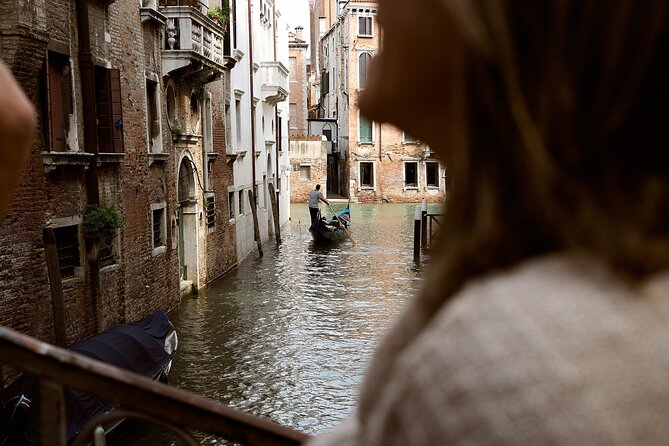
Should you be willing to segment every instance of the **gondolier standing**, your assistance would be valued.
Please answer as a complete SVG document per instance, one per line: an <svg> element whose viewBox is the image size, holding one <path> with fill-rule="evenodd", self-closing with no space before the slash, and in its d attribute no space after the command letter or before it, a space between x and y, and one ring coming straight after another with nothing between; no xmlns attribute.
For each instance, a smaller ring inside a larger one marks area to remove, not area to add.
<svg viewBox="0 0 669 446"><path fill-rule="evenodd" d="M310 192L309 197L308 205L310 213L312 226L317 219L319 208L319 201L323 201L325 203L329 205L329 202L323 195L320 191L320 184L315 185L315 189Z"/></svg>

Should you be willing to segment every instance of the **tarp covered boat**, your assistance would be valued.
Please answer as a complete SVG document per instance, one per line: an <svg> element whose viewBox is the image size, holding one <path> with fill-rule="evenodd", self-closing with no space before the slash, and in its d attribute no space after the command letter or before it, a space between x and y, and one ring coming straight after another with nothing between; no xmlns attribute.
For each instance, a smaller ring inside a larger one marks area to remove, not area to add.
<svg viewBox="0 0 669 446"><path fill-rule="evenodd" d="M117 326L67 347L72 351L157 380L166 381L178 343L176 332L166 313L162 311L158 311L137 322ZM0 393L0 446L9 445L39 445L40 405L38 378L25 374ZM66 389L66 409L68 420L68 440L73 439L94 416L111 411L118 406L115 402L103 400L93 395L73 389Z"/></svg>
<svg viewBox="0 0 669 446"><path fill-rule="evenodd" d="M350 234L347 231L351 224L351 220L350 205L347 205L346 210L334 215L330 218L323 217L319 211L316 221L310 226L309 230L315 241L328 242L338 242L350 238Z"/></svg>

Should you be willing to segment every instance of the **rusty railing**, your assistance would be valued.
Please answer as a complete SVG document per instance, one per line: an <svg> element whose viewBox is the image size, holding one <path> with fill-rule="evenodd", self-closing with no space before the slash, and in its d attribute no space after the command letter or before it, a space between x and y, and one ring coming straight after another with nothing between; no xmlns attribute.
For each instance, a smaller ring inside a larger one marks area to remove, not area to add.
<svg viewBox="0 0 669 446"><path fill-rule="evenodd" d="M185 444L198 445L190 431L196 430L219 436L224 439L251 446L257 445L272 446L297 446L307 439L307 435L264 419L258 418L196 395L152 380L142 376L43 342L4 327L0 327L0 363L9 364L37 377L40 381L41 435L43 446L67 446L67 416L65 408L65 387L74 388L120 404L122 408L92 419L77 437L73 446L89 444L97 426L126 418L135 418L157 424L170 431Z"/></svg>

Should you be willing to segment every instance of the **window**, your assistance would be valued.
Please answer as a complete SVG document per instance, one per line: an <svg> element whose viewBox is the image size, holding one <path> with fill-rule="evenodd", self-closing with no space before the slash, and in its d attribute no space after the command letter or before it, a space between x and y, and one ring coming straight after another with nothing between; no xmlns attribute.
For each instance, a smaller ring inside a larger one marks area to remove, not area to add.
<svg viewBox="0 0 669 446"><path fill-rule="evenodd" d="M367 82L367 78L368 68L372 58L371 54L364 52L359 57L359 89L363 90L362 89L366 88Z"/></svg>
<svg viewBox="0 0 669 446"><path fill-rule="evenodd" d="M360 121L359 125L360 129L359 142L362 143L373 143L373 133L372 122L361 114L359 115Z"/></svg>
<svg viewBox="0 0 669 446"><path fill-rule="evenodd" d="M152 230L153 250L157 249L166 245L165 214L165 210L164 206L158 208L156 205L152 205Z"/></svg>
<svg viewBox="0 0 669 446"><path fill-rule="evenodd" d="M206 217L207 227L212 229L215 225L216 221L216 206L215 195L210 195L205 198L205 203Z"/></svg>
<svg viewBox="0 0 669 446"><path fill-rule="evenodd" d="M240 191L239 192L239 202L238 200L239 208L239 214L244 214L244 191L242 190Z"/></svg>
<svg viewBox="0 0 669 446"><path fill-rule="evenodd" d="M147 127L149 148L149 152L156 153L162 152L161 130L160 115L160 103L158 91L158 83L147 79L146 84L147 117Z"/></svg>
<svg viewBox="0 0 669 446"><path fill-rule="evenodd" d="M43 100L44 107L42 110L43 128L46 150L53 151L64 151L68 150L67 140L69 127L69 116L73 114L71 71L69 57L49 51L46 58L44 70L42 74Z"/></svg>
<svg viewBox="0 0 669 446"><path fill-rule="evenodd" d="M330 90L329 73L330 72L324 71L322 75L321 88L321 94L324 96L328 94Z"/></svg>
<svg viewBox="0 0 669 446"><path fill-rule="evenodd" d="M417 140L413 137L405 132L403 134L403 143L408 144L416 144L417 142Z"/></svg>
<svg viewBox="0 0 669 446"><path fill-rule="evenodd" d="M374 188L374 162L360 162L359 167L360 165L360 188Z"/></svg>
<svg viewBox="0 0 669 446"><path fill-rule="evenodd" d="M300 175L300 179L303 180L310 181L311 179L311 166L307 165L302 165L299 167Z"/></svg>
<svg viewBox="0 0 669 446"><path fill-rule="evenodd" d="M330 128L323 128L322 133L322 135L326 137L327 141L332 141L332 129Z"/></svg>
<svg viewBox="0 0 669 446"><path fill-rule="evenodd" d="M358 36L373 36L372 21L372 17L368 16L359 17L359 25Z"/></svg>
<svg viewBox="0 0 669 446"><path fill-rule="evenodd" d="M434 187L439 188L439 164L435 162L427 162L426 165L426 183L427 187Z"/></svg>
<svg viewBox="0 0 669 446"><path fill-rule="evenodd" d="M172 84L168 84L166 91L166 105L168 121L171 128L175 128L176 124L176 116L177 106L175 89Z"/></svg>
<svg viewBox="0 0 669 446"><path fill-rule="evenodd" d="M404 182L406 188L418 188L418 162L404 162Z"/></svg>
<svg viewBox="0 0 669 446"><path fill-rule="evenodd" d="M71 225L52 229L56 240L56 244L61 278L67 278L74 277L75 273L75 268L80 266L80 255L78 231L78 225Z"/></svg>
<svg viewBox="0 0 669 446"><path fill-rule="evenodd" d="M235 102L236 124L237 143L238 147L241 146L242 140L242 132L241 105L241 100L236 98Z"/></svg>
<svg viewBox="0 0 669 446"><path fill-rule="evenodd" d="M96 113L97 123L98 149L100 153L124 153L123 128L122 104L121 97L120 72L118 69L108 69L99 67L95 67Z"/></svg>
<svg viewBox="0 0 669 446"><path fill-rule="evenodd" d="M236 214L235 213L235 192L234 191L228 193L228 197L229 217L230 219L234 219Z"/></svg>

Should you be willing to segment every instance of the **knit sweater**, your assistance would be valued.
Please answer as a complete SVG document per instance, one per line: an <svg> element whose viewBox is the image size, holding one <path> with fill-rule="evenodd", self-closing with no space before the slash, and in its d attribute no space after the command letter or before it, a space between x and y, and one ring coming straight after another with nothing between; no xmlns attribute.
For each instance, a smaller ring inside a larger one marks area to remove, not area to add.
<svg viewBox="0 0 669 446"><path fill-rule="evenodd" d="M669 273L656 275L640 285L632 287L616 277L595 260L568 254L556 254L527 261L509 270L488 275L471 281L402 349L391 357L375 357L368 376L385 376L384 382L363 381L363 391L373 401L332 432L312 439L308 446L515 445L655 445L669 444ZM411 306L398 325L411 324ZM395 329L389 337L401 337L405 330ZM374 373L374 367L389 367L384 373Z"/></svg>

